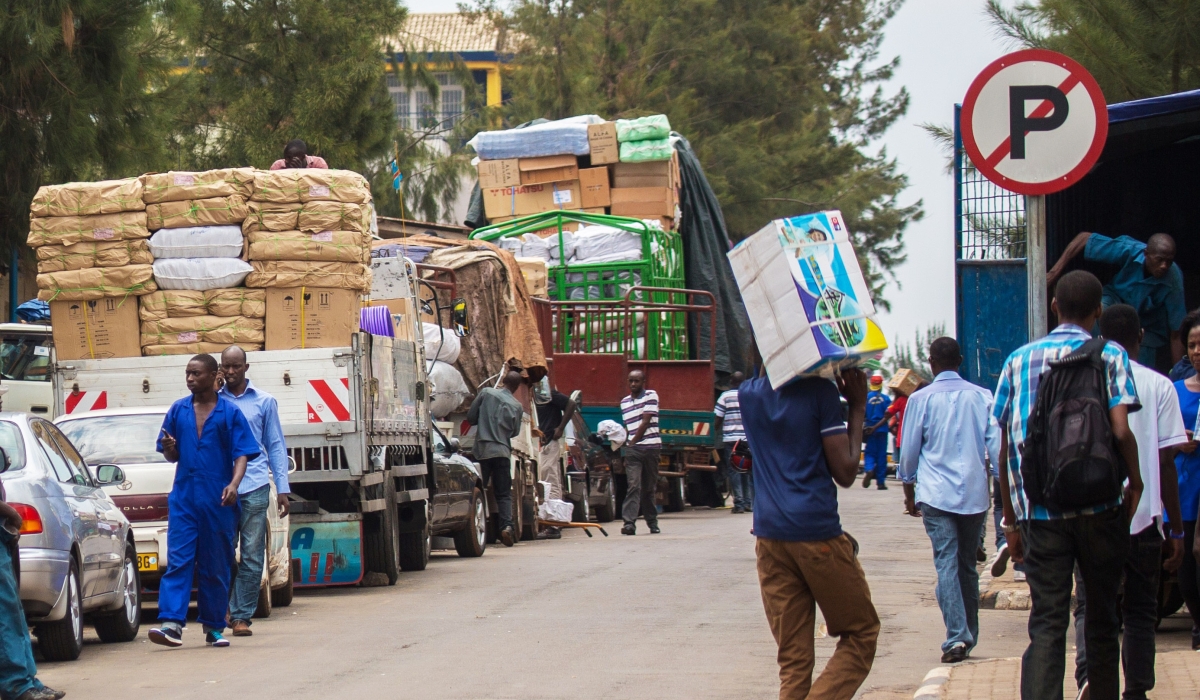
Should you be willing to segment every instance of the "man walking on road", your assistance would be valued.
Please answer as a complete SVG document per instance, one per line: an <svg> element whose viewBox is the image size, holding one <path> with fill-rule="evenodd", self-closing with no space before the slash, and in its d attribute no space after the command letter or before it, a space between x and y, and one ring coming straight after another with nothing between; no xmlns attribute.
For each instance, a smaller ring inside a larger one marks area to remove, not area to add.
<svg viewBox="0 0 1200 700"><path fill-rule="evenodd" d="M503 389L483 388L473 402L467 416L467 423L478 428L472 455L479 461L484 485L491 483L499 512L500 538L505 547L512 547L518 536L514 529L512 515L512 504L511 440L519 434L521 428L523 408L514 395L521 385L522 379L519 373L510 369L505 374L502 380Z"/></svg>
<svg viewBox="0 0 1200 700"><path fill-rule="evenodd" d="M941 337L930 343L929 362L935 378L932 384L914 393L908 401L898 472L905 494L905 512L922 520L931 542L938 579L936 594L947 632L941 662L956 663L964 661L979 641L979 577L976 568L976 552L984 529L988 508L988 458L995 465L999 449L999 429L990 419L992 393L962 379L956 372L962 361L959 345L953 338Z"/></svg>
<svg viewBox="0 0 1200 700"><path fill-rule="evenodd" d="M883 393L883 375L874 373L870 380L866 411L864 434L865 445L864 452L864 476L862 484L864 488L868 488L874 478L878 488L886 490L887 462L887 449L888 431L884 428L889 418L888 410L892 403L891 399Z"/></svg>
<svg viewBox="0 0 1200 700"><path fill-rule="evenodd" d="M1184 531L1181 516L1174 456L1177 447L1188 442L1176 390L1168 378L1132 359L1130 363L1142 410L1129 415L1128 424L1137 441L1141 478L1145 487L1129 527L1129 552L1124 564L1124 583L1121 601L1123 627L1122 662L1125 680L1124 700L1145 700L1155 684L1155 641L1158 618L1158 596L1161 570L1176 571L1183 560ZM1107 307L1099 321L1102 336L1125 349L1131 358L1138 356L1143 332L1137 310L1125 303ZM1086 589L1081 580L1076 593L1076 679L1081 691L1089 687L1086 629ZM1170 522L1167 561L1163 561L1163 517L1164 509Z"/></svg>
<svg viewBox="0 0 1200 700"><path fill-rule="evenodd" d="M739 441L745 441L745 436L738 397L738 388L744 380L744 373L737 371L730 376L730 389L725 391L719 396L714 409L715 419L714 433L719 443L720 460L733 502L732 513L737 514L753 511L754 490L750 473L743 469L735 468L731 460L734 448Z"/></svg>
<svg viewBox="0 0 1200 700"><path fill-rule="evenodd" d="M743 383L738 391L743 422L754 458L753 475L757 500L753 518L759 579L765 612L778 649L780 672L780 700L850 700L866 678L873 664L880 624L862 568L857 559L853 540L841 530L835 484L849 488L856 480L861 450L867 390L865 375L858 369L843 370L837 385L819 377L800 378L775 391L764 374ZM813 682L815 605L820 606L830 635L841 638L819 677ZM838 390L849 404L849 429L844 421Z"/></svg>
<svg viewBox="0 0 1200 700"><path fill-rule="evenodd" d="M239 408L247 420L259 448L259 454L248 462L245 475L238 488L240 513L239 525L240 559L230 600L230 618L233 636L251 636L251 619L256 609L266 557L268 534L268 507L277 507L281 518L289 512L288 460L276 398L255 388L245 375L249 367L244 350L235 345L228 348L221 354L221 373L224 384L219 395ZM270 503L270 480L276 484L277 503Z"/></svg>
<svg viewBox="0 0 1200 700"><path fill-rule="evenodd" d="M1051 370L1050 363L1072 354L1091 339L1090 331L1101 314L1101 284L1093 274L1074 270L1058 280L1051 308L1061 323L1048 336L1017 349L1007 359L998 383L992 415L1001 427L1000 471L1004 514L1003 526L1013 561L1025 563L1032 603L1029 625L1030 643L1022 659L1021 692L1022 700L1061 700L1064 677L1066 636L1069 625L1073 570L1078 562L1089 603L1087 610L1088 675L1094 699L1115 700L1119 694L1119 625L1117 595L1129 545L1129 534L1125 511L1136 508L1142 489L1136 440L1128 425L1128 413L1140 405L1128 357L1121 346L1108 342L1100 352L1103 369L1101 390L1107 402L1107 425L1092 424L1096 430L1111 431L1113 446L1094 445L1094 449L1118 454L1128 468L1129 485L1124 500L1118 491L1110 501L1068 509L1054 509L1030 501L1024 489L1023 454L1044 374Z"/></svg>
<svg viewBox="0 0 1200 700"><path fill-rule="evenodd" d="M180 647L194 580L198 579L199 621L203 626L208 646L230 646L221 634L226 626L238 520L238 491L249 459L259 456L260 448L244 415L237 407L217 394L218 362L209 354L195 355L186 366L186 384L192 395L178 400L167 410L158 441L158 449L167 461L177 463L173 485L169 496L168 567L159 584L159 627L151 629L148 636L154 643L171 647Z"/></svg>
<svg viewBox="0 0 1200 700"><path fill-rule="evenodd" d="M657 392L645 388L645 377L641 370L633 370L627 375L631 394L620 401L623 420L629 437L623 451L628 486L622 509L623 524L622 535L635 535L639 507L652 535L659 533L655 500L658 478L658 465L661 452L661 442L658 423L659 405Z"/></svg>
<svg viewBox="0 0 1200 700"><path fill-rule="evenodd" d="M541 433L538 463L538 480L550 483L549 493L545 494L546 499L563 500L562 480L561 460L564 449L564 437L565 428L575 415L577 408L576 401L552 388L548 376L536 385L533 393L538 419L538 429ZM562 535L558 527L548 527L538 534L538 539L559 539Z"/></svg>

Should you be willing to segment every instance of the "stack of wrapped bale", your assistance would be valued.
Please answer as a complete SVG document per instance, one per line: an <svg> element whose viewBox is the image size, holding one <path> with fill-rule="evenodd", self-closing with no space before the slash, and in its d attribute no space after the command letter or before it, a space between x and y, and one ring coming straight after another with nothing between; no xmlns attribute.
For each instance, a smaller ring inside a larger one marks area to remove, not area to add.
<svg viewBox="0 0 1200 700"><path fill-rule="evenodd" d="M348 343L348 333L357 330L361 295L371 290L370 251L370 189L364 177L351 171L324 169L287 169L274 171L257 171L247 219L242 229L247 241L247 255L253 270L246 279L247 287L267 289L267 350L340 346Z"/></svg>
<svg viewBox="0 0 1200 700"><path fill-rule="evenodd" d="M252 267L242 259L245 247L241 227L248 214L246 201L254 187L254 171L248 167L201 171L143 175L143 198L146 203L148 227L155 232L150 240L155 282L162 291L143 297L140 307L142 354L147 356L217 352L234 343L248 350L261 350L264 340L265 293L241 286Z"/></svg>

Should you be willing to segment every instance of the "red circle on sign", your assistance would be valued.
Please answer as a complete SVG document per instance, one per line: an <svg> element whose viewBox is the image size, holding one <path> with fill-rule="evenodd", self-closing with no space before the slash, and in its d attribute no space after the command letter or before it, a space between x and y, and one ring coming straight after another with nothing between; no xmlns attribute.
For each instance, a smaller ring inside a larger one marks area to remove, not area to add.
<svg viewBox="0 0 1200 700"><path fill-rule="evenodd" d="M1061 191L1076 183L1086 175L1099 159L1106 141L1108 129L1107 106L1102 92L1096 81L1082 65L1067 56L1044 49L1027 49L1006 55L989 64L974 80L968 90L962 106L960 125L964 147L973 165L990 181L1008 190L1025 195L1043 195ZM1005 176L987 161L987 156L981 152L975 138L973 120L977 100L985 87L1004 68L1023 62L1042 62L1062 67L1085 88L1094 107L1096 126L1089 149L1080 161L1065 175L1043 182L1025 182Z"/></svg>

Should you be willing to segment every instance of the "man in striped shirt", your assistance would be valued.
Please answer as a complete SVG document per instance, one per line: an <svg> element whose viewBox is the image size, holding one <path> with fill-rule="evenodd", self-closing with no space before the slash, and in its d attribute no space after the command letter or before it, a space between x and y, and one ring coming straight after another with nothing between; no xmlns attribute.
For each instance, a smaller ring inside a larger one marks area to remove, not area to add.
<svg viewBox="0 0 1200 700"><path fill-rule="evenodd" d="M622 510L623 524L622 535L636 535L636 521L640 507L651 534L659 534L655 501L658 477L658 468L661 446L658 423L659 405L657 393L645 388L645 377L641 370L633 370L627 375L631 394L621 400L620 405L625 426L629 436L623 451L628 487Z"/></svg>
<svg viewBox="0 0 1200 700"><path fill-rule="evenodd" d="M732 373L730 380L730 389L722 393L717 400L714 411L716 417L714 433L717 437L721 458L721 462L733 501L732 513L738 514L753 511L753 485L750 473L745 470L736 469L730 460L735 444L746 439L743 425L737 389L744 379L744 375L741 371Z"/></svg>

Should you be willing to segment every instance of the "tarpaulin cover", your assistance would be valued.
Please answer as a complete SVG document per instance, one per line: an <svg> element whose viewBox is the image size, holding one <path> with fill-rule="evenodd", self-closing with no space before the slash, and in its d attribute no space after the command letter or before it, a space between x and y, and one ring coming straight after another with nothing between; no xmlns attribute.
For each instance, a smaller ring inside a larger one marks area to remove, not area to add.
<svg viewBox="0 0 1200 700"><path fill-rule="evenodd" d="M44 301L88 301L108 297L137 296L157 291L158 287L152 278L152 265L129 265L121 267L99 267L37 275L36 282L39 289L38 298Z"/></svg>
<svg viewBox="0 0 1200 700"><path fill-rule="evenodd" d="M737 371L748 373L751 368L750 354L751 330L747 314L727 256L731 247L721 208L688 141L675 134L681 176L680 199L681 219L679 229L683 240L685 268L685 286L690 289L704 290L713 294L717 301L716 334L714 369L718 374L727 374ZM710 330L707 314L693 314L690 325L691 346L701 359L707 359Z"/></svg>
<svg viewBox="0 0 1200 700"><path fill-rule="evenodd" d="M96 267L118 267L133 264L151 264L154 259L147 240L130 240L126 241L94 242L81 242L66 246L42 246L35 249L38 261L37 268L39 273L45 273Z"/></svg>
<svg viewBox="0 0 1200 700"><path fill-rule="evenodd" d="M146 204L173 201L204 199L237 195L248 199L253 191L254 181L254 169L246 167L219 169L200 172L176 172L146 174L141 177L143 188L143 199Z"/></svg>
<svg viewBox="0 0 1200 700"><path fill-rule="evenodd" d="M32 217L63 216L77 216L118 213L124 211L140 211L146 208L142 198L143 189L141 181L135 177L130 179L93 182L76 182L41 187L33 198L30 211Z"/></svg>
<svg viewBox="0 0 1200 700"><path fill-rule="evenodd" d="M139 297L139 316L142 321L148 321L197 316L241 316L262 319L265 315L265 303L266 291L262 289L231 288L226 289L159 291Z"/></svg>
<svg viewBox="0 0 1200 700"><path fill-rule="evenodd" d="M31 219L27 244L34 248L46 245L67 245L87 241L114 241L146 238L150 236L144 211L82 216L57 216Z"/></svg>

